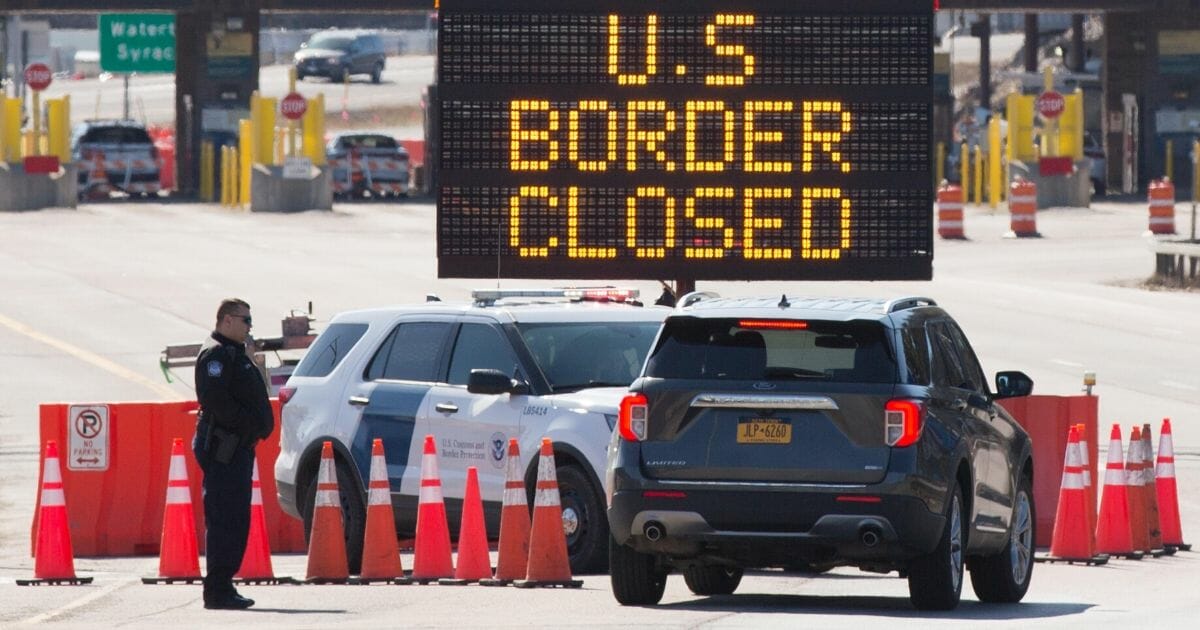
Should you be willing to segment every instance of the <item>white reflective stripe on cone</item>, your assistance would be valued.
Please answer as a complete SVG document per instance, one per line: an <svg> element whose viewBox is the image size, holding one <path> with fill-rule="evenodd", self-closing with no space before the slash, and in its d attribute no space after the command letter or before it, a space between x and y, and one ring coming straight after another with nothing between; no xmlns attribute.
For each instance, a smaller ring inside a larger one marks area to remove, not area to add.
<svg viewBox="0 0 1200 630"><path fill-rule="evenodd" d="M251 505L262 505L262 492L260 487L256 486L252 489L252 500Z"/></svg>
<svg viewBox="0 0 1200 630"><path fill-rule="evenodd" d="M960 210L964 208L964 204L960 202L938 202L937 206L939 210Z"/></svg>
<svg viewBox="0 0 1200 630"><path fill-rule="evenodd" d="M1036 196L1022 195L1014 195L1009 198L1010 205L1013 203L1029 203L1031 204L1036 202Z"/></svg>
<svg viewBox="0 0 1200 630"><path fill-rule="evenodd" d="M561 505L559 493L557 487L553 488L538 488L535 497L535 507L549 507Z"/></svg>
<svg viewBox="0 0 1200 630"><path fill-rule="evenodd" d="M1168 199L1152 199L1148 202L1150 207L1174 207L1175 201Z"/></svg>
<svg viewBox="0 0 1200 630"><path fill-rule="evenodd" d="M390 490L387 488L370 488L368 495L368 505L390 505Z"/></svg>
<svg viewBox="0 0 1200 630"><path fill-rule="evenodd" d="M62 480L59 460L56 456L51 458L46 458L44 462L43 473L43 480L44 486L48 486L52 484L57 484L61 489Z"/></svg>
<svg viewBox="0 0 1200 630"><path fill-rule="evenodd" d="M385 458L382 456L372 456L369 476L369 480L380 480L387 481L387 470Z"/></svg>
<svg viewBox="0 0 1200 630"><path fill-rule="evenodd" d="M431 503L442 502L443 498L440 482L436 482L428 485L423 481L419 493L419 503Z"/></svg>
<svg viewBox="0 0 1200 630"><path fill-rule="evenodd" d="M948 221L944 220L939 222L939 227L944 228L962 228L965 222L961 221Z"/></svg>
<svg viewBox="0 0 1200 630"><path fill-rule="evenodd" d="M438 469L436 455L428 454L422 456L422 461L421 480L434 480L438 479Z"/></svg>
<svg viewBox="0 0 1200 630"><path fill-rule="evenodd" d="M190 489L185 485L175 486L170 484L167 489L166 498L166 504L170 505L177 504L190 504L191 500Z"/></svg>
<svg viewBox="0 0 1200 630"><path fill-rule="evenodd" d="M41 495L41 507L65 507L65 494L61 483L53 485L45 483Z"/></svg>
<svg viewBox="0 0 1200 630"><path fill-rule="evenodd" d="M511 486L506 485L503 496L503 505L506 506L518 505L523 506L527 505L526 493L523 483L517 482Z"/></svg>
<svg viewBox="0 0 1200 630"><path fill-rule="evenodd" d="M1174 217L1149 217L1149 225L1174 225Z"/></svg>
<svg viewBox="0 0 1200 630"><path fill-rule="evenodd" d="M334 467L332 459L322 459L319 470L318 479L318 484L336 484L337 481L334 472Z"/></svg>
<svg viewBox="0 0 1200 630"><path fill-rule="evenodd" d="M336 487L333 489L319 489L316 494L315 506L319 507L340 507L340 498Z"/></svg>

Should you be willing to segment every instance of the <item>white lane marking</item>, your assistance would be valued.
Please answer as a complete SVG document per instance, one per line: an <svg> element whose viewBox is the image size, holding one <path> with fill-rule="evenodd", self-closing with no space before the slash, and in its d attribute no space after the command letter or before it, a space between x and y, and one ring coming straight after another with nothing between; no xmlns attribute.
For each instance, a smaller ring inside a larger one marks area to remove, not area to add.
<svg viewBox="0 0 1200 630"><path fill-rule="evenodd" d="M141 375L94 353L38 331L27 325L0 314L0 325L40 343L47 345L75 358L85 362L126 380L143 386L151 390L165 400L174 400L179 398L178 394L171 388Z"/></svg>
<svg viewBox="0 0 1200 630"><path fill-rule="evenodd" d="M1165 380L1159 382L1161 385L1172 388L1190 391L1195 391L1200 390L1200 387L1175 381Z"/></svg>
<svg viewBox="0 0 1200 630"><path fill-rule="evenodd" d="M1050 362L1052 363L1069 367L1083 367L1084 364L1060 359L1051 359Z"/></svg>
<svg viewBox="0 0 1200 630"><path fill-rule="evenodd" d="M23 620L18 623L29 625L39 624L49 621L74 609L81 607L106 596L121 588L137 582L138 577L114 583L101 589L53 610Z"/></svg>

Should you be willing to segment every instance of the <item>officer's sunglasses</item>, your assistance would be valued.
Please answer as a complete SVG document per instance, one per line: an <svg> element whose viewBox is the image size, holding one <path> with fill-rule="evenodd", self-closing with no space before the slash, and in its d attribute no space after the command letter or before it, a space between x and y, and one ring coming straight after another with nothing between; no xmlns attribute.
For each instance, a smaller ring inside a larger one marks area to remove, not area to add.
<svg viewBox="0 0 1200 630"><path fill-rule="evenodd" d="M252 325L252 317L249 315L242 316L234 315L230 315L236 319L241 319L247 326Z"/></svg>

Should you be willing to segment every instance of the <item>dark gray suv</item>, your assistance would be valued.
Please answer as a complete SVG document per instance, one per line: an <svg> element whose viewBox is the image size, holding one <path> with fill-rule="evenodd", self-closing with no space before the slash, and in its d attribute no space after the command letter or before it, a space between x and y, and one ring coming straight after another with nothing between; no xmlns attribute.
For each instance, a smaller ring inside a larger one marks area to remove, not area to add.
<svg viewBox="0 0 1200 630"><path fill-rule="evenodd" d="M704 595L733 593L747 568L773 568L812 573L843 565L907 577L912 604L921 609L952 609L959 603L965 566L981 601L1018 602L1028 589L1033 563L1033 463L1029 436L995 400L1032 392L1032 381L1021 372L1000 372L992 394L973 350L956 322L930 299L914 297L894 300L766 298L731 299L692 294L665 320L641 374L622 403L609 454L608 476L611 578L614 595L621 604L655 604L661 599L668 573L681 570L691 591Z"/></svg>
<svg viewBox="0 0 1200 630"><path fill-rule="evenodd" d="M323 76L335 81L343 81L354 75L368 75L373 83L380 83L385 65L386 53L380 36L374 32L333 30L314 33L295 54L294 61L299 81L309 76Z"/></svg>

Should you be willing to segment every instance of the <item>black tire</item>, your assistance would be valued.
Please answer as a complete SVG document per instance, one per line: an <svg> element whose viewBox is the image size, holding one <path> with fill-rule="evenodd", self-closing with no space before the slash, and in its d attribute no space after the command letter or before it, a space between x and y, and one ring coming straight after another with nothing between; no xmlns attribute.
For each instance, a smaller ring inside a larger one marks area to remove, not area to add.
<svg viewBox="0 0 1200 630"><path fill-rule="evenodd" d="M377 63L374 67L371 74L371 82L374 84L380 84L382 77L382 73L384 69L384 63Z"/></svg>
<svg viewBox="0 0 1200 630"><path fill-rule="evenodd" d="M1034 561L1034 525L1036 518L1031 478L1022 474L1015 501L1009 540L1005 547L996 555L980 558L971 563L970 571L973 590L981 601L992 603L1017 603L1023 598L1029 587Z"/></svg>
<svg viewBox="0 0 1200 630"><path fill-rule="evenodd" d="M303 73L297 73L297 81L305 81L305 80L308 75L307 75Z"/></svg>
<svg viewBox="0 0 1200 630"><path fill-rule="evenodd" d="M364 498L354 481L353 473L345 462L339 458L336 462L336 473L338 480L338 488L342 509L347 558L350 574L357 574L360 570L365 530L365 513ZM315 500L317 471L315 469L305 489L305 500L302 512L306 544L310 540Z"/></svg>
<svg viewBox="0 0 1200 630"><path fill-rule="evenodd" d="M913 561L909 568L908 582L911 602L918 610L953 610L960 601L964 570L963 556L964 542L964 527L962 490L955 482L946 513L946 523L937 546L932 552Z"/></svg>
<svg viewBox="0 0 1200 630"><path fill-rule="evenodd" d="M557 468L557 476L569 557L572 573L576 575L606 572L607 565L609 529L603 496L593 485L584 470L574 464Z"/></svg>
<svg viewBox="0 0 1200 630"><path fill-rule="evenodd" d="M621 605L655 605L661 601L665 588L667 571L659 567L654 556L640 553L629 547L619 544L609 536L609 552L610 578L614 597Z"/></svg>
<svg viewBox="0 0 1200 630"><path fill-rule="evenodd" d="M744 571L740 568L731 568L720 566L705 566L691 565L684 572L685 581L689 589L696 595L727 595L733 593L739 585Z"/></svg>

